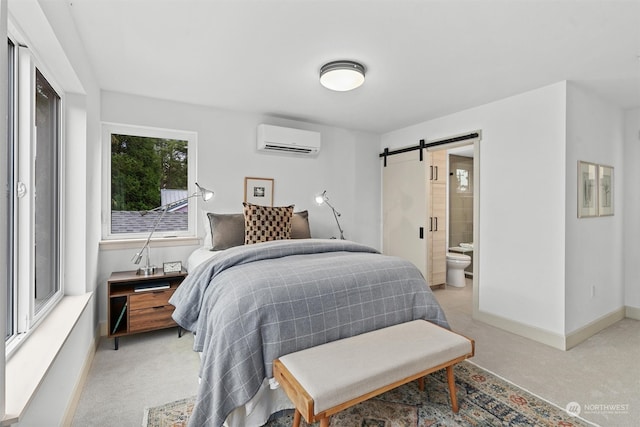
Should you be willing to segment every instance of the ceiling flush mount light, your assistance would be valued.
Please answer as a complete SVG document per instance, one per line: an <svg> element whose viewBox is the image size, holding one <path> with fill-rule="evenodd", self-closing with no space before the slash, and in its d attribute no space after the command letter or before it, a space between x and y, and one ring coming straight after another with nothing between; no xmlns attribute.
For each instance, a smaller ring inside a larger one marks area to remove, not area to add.
<svg viewBox="0 0 640 427"><path fill-rule="evenodd" d="M365 70L364 66L356 62L347 60L340 60L331 62L323 65L320 71L320 83L327 88L336 91L347 91L355 89L364 83L365 75Z"/></svg>

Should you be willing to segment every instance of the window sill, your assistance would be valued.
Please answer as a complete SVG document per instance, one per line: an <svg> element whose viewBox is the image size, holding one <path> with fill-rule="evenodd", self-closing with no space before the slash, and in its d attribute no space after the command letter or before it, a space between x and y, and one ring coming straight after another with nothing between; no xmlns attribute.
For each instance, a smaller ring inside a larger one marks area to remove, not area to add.
<svg viewBox="0 0 640 427"><path fill-rule="evenodd" d="M150 243L150 247L160 247L183 246L201 245L202 239L192 236L190 237L171 237L152 239ZM99 246L101 250L139 249L146 241L146 239L129 239L125 240L121 239L113 240L101 240Z"/></svg>
<svg viewBox="0 0 640 427"><path fill-rule="evenodd" d="M91 298L92 292L77 296L65 296L48 315L45 321L41 322L8 360L5 369L5 388L6 396L5 408L6 414L0 425L10 425L18 421L34 396L50 367L52 365Z"/></svg>

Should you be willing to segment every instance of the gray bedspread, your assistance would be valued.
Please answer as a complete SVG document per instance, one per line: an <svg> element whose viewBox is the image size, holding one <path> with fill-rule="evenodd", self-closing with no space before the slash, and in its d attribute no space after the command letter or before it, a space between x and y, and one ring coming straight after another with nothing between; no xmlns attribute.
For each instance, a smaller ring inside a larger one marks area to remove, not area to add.
<svg viewBox="0 0 640 427"><path fill-rule="evenodd" d="M172 316L180 326L195 333L194 351L202 352L201 378L196 405L189 426L221 426L229 413L235 408L244 405L258 390L264 378L272 378L272 361L283 355L327 342L416 319L425 319L448 328L444 314L419 271L409 262L399 258L382 255L372 248L349 241L309 239L260 243L228 249L194 269L176 291L170 301L176 308Z"/></svg>

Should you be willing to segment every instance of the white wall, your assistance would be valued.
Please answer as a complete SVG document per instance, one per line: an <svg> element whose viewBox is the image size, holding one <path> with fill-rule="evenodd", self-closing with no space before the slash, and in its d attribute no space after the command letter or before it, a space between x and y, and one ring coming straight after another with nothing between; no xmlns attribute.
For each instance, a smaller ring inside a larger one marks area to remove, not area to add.
<svg viewBox="0 0 640 427"><path fill-rule="evenodd" d="M65 267L68 279L67 292L71 294L93 291L97 284L98 243L100 239L100 192L101 188L100 161L100 90L85 52L84 47L77 34L70 10L72 6L69 2L40 1L39 5L51 27L50 31L37 36L40 40L35 47L39 54L46 55L45 64L55 64L54 72L56 79L61 80L66 93L65 106L66 110L65 137L66 141L65 178L68 187L65 196L66 208L67 252L75 254L66 260ZM41 32L42 25L38 25L36 30L31 24L25 29L32 33ZM52 44L60 46L61 51L51 49ZM21 3L37 3L33 0L28 0Z"/></svg>
<svg viewBox="0 0 640 427"><path fill-rule="evenodd" d="M640 157L640 108L625 112L625 119L623 174L619 174L624 182L624 199L623 212L624 267L625 301L626 306L633 309L631 314L635 319L640 319L640 269L637 264L640 259L640 246L638 242L640 238L640 168L638 164Z"/></svg>
<svg viewBox="0 0 640 427"><path fill-rule="evenodd" d="M326 189L331 202L342 215L340 221L345 231L345 238L378 247L380 239L380 209L378 153L379 136L371 134L248 113L235 112L111 92L102 92L102 121L198 132L197 177L198 183L215 191L215 198L206 204L200 202L200 209L222 213L242 213L245 176L274 178L274 205L295 204L296 211L308 209L312 236L326 238L339 235L331 210L325 206L316 206L313 196ZM259 123L265 123L312 130L321 132L322 147L318 157L265 154L256 152L256 130ZM100 253L98 280L100 285L100 320L106 319L106 281L112 271L134 269L130 258L137 248L113 250L103 249ZM152 263L159 264L164 260L181 260L185 263L188 256L195 246L182 246L152 249ZM198 222L199 235L203 235L202 223Z"/></svg>
<svg viewBox="0 0 640 427"><path fill-rule="evenodd" d="M74 395L81 385L83 369L88 369L87 361L92 357L95 333L95 301L89 301L88 305L79 318L77 323L67 338L64 344L48 371L45 378L34 395L31 402L18 423L12 424L13 427L29 427L62 426L71 409L75 407L73 400ZM96 299L94 294L92 300Z"/></svg>
<svg viewBox="0 0 640 427"><path fill-rule="evenodd" d="M82 43L76 32L70 9L72 2L62 2L40 1L41 6L55 33L55 37L64 50L64 55L72 70L79 86L74 89L67 89L68 98L66 108L67 122L66 126L67 144L65 178L68 186L66 195L68 240L69 250L73 255L66 261L67 277L71 281L66 291L73 295L96 290L97 282L98 243L101 237L100 218L101 161L100 108L100 90ZM92 302L98 304L97 297Z"/></svg>
<svg viewBox="0 0 640 427"><path fill-rule="evenodd" d="M575 83L569 83L567 93L566 186L566 276L565 280L566 310L566 321L565 332L570 333L624 306L623 265L623 221L625 200L623 190L627 184L624 178L623 151L623 115L620 109L609 104ZM586 218L577 218L577 164L581 160L614 167L614 216Z"/></svg>
<svg viewBox="0 0 640 427"><path fill-rule="evenodd" d="M68 2L54 2L30 0L10 3L9 8L19 27L30 40L30 49L38 55L65 92L65 188L65 226L64 230L65 290L67 294L75 295L93 291L97 283L96 272L100 220L99 213L99 198L94 202L94 195L100 193L99 160L99 124L100 92L85 54L83 46L74 30L75 26L70 15ZM25 411L19 425L23 426L58 425L64 417L72 401L75 388L81 379L85 362L94 349L97 323L97 299L94 295L71 332Z"/></svg>
<svg viewBox="0 0 640 427"><path fill-rule="evenodd" d="M566 168L565 155L565 116L566 82L555 84L485 105L388 133L382 136L380 147L398 148L417 144L420 139L433 140L481 129L480 156L480 184L479 311L511 320L558 335L564 335L565 185Z"/></svg>

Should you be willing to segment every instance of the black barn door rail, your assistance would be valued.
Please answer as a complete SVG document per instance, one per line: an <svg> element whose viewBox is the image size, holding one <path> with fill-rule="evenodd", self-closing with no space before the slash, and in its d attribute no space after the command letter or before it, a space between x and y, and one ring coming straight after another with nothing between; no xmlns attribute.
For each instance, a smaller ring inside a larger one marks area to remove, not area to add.
<svg viewBox="0 0 640 427"><path fill-rule="evenodd" d="M383 152L379 154L379 157L384 159L384 167L388 166L387 165L387 157L393 155L418 150L420 150L420 161L423 161L423 150L431 147L467 140L474 139L479 137L479 133L475 132L450 138L436 141L427 144L424 139L420 140L419 145L407 147L395 150L390 150L386 147Z"/></svg>

